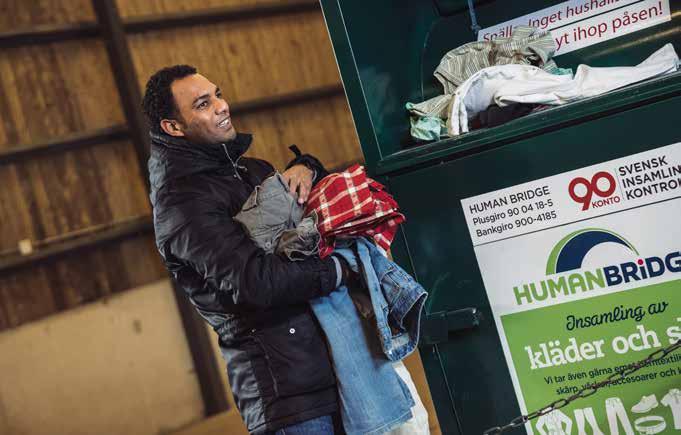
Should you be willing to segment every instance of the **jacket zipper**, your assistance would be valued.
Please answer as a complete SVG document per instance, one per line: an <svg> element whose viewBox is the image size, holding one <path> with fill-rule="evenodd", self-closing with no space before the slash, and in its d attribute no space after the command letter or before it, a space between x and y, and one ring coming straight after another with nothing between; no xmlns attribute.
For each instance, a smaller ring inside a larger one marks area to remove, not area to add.
<svg viewBox="0 0 681 435"><path fill-rule="evenodd" d="M243 181L241 177L238 172L238 162L241 157L240 155L236 160L236 161L232 160L231 157L228 152L226 145L224 143L220 145L222 145L223 149L229 160L232 165L235 172L235 177L240 180Z"/></svg>

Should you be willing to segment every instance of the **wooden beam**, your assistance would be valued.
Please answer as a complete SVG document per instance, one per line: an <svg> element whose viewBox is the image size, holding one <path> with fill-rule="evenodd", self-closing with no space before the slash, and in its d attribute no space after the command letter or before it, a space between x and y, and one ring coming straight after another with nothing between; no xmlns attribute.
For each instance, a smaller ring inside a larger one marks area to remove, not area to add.
<svg viewBox="0 0 681 435"><path fill-rule="evenodd" d="M148 192L149 188L149 181L147 163L149 156L149 142L148 127L140 108L140 104L142 99L135 70L121 19L114 0L92 0L93 7L104 39L117 88L138 161L139 171Z"/></svg>
<svg viewBox="0 0 681 435"><path fill-rule="evenodd" d="M341 84L330 85L317 87L280 95L270 96L243 102L236 102L230 105L230 112L235 115L238 115L260 111L273 109L284 106L298 104L314 100L333 97L344 94L344 90Z"/></svg>
<svg viewBox="0 0 681 435"><path fill-rule="evenodd" d="M23 144L10 146L5 149L0 150L0 164L24 161L35 157L57 152L63 152L72 149L125 139L129 136L129 131L125 125L121 124L99 129L75 133L32 144Z"/></svg>
<svg viewBox="0 0 681 435"><path fill-rule="evenodd" d="M88 22L81 22L83 23L43 25L20 28L15 30L0 32L0 48L8 48L38 44L42 44L61 41L96 37L99 36L99 30L96 23Z"/></svg>
<svg viewBox="0 0 681 435"><path fill-rule="evenodd" d="M23 255L19 254L0 257L0 274L4 275L22 268L31 267L69 255L96 247L130 238L148 234L153 231L153 225L150 216L145 216L128 222L90 232L67 241L49 245L29 255Z"/></svg>
<svg viewBox="0 0 681 435"><path fill-rule="evenodd" d="M127 19L124 23L125 31L132 33L138 33L183 27L260 18L309 11L320 10L319 1L303 0L288 0L250 5L222 7L175 13L141 16Z"/></svg>

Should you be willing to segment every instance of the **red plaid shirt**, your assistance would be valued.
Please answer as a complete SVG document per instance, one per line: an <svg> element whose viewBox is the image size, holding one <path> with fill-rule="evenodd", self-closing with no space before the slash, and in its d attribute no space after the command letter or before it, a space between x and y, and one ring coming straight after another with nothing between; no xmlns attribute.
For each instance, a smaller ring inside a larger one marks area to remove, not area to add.
<svg viewBox="0 0 681 435"><path fill-rule="evenodd" d="M345 235L354 236L367 236L373 238L377 245L387 252L396 233L399 224L405 221L405 217L400 213L398 205L391 195L386 192L384 186L372 179L367 177L364 168L358 165L353 165L345 171L327 176L316 185L309 196L306 208L306 215L314 210L319 218L318 223L318 229L321 236L320 249L320 257L324 258L333 252L336 237Z"/></svg>

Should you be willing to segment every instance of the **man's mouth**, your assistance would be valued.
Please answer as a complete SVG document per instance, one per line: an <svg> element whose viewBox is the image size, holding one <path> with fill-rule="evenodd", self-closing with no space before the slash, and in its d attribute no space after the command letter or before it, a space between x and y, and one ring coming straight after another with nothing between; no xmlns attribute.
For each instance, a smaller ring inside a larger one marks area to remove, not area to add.
<svg viewBox="0 0 681 435"><path fill-rule="evenodd" d="M231 120L230 118L226 118L217 124L218 128L227 128L231 127Z"/></svg>

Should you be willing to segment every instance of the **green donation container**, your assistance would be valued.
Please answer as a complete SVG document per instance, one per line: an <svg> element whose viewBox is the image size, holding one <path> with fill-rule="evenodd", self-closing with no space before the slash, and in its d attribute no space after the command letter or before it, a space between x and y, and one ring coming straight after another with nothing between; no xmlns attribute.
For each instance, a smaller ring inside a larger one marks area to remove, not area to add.
<svg viewBox="0 0 681 435"><path fill-rule="evenodd" d="M444 93L433 73L446 53L469 42L508 36L516 26L525 24L550 31L560 47L553 58L560 68L635 66L668 44L681 53L681 0L522 0L320 0L369 174L388 186L407 218L391 247L395 260L418 279L430 293L422 319L419 349L443 434L475 435L579 391L584 386L621 372L622 367L658 351L658 361L550 414L522 425L511 433L558 434L681 433L681 358L678 351L664 353L681 335L681 72L670 72L597 95L539 109L505 124L420 143L411 137L407 102L417 103Z"/></svg>

